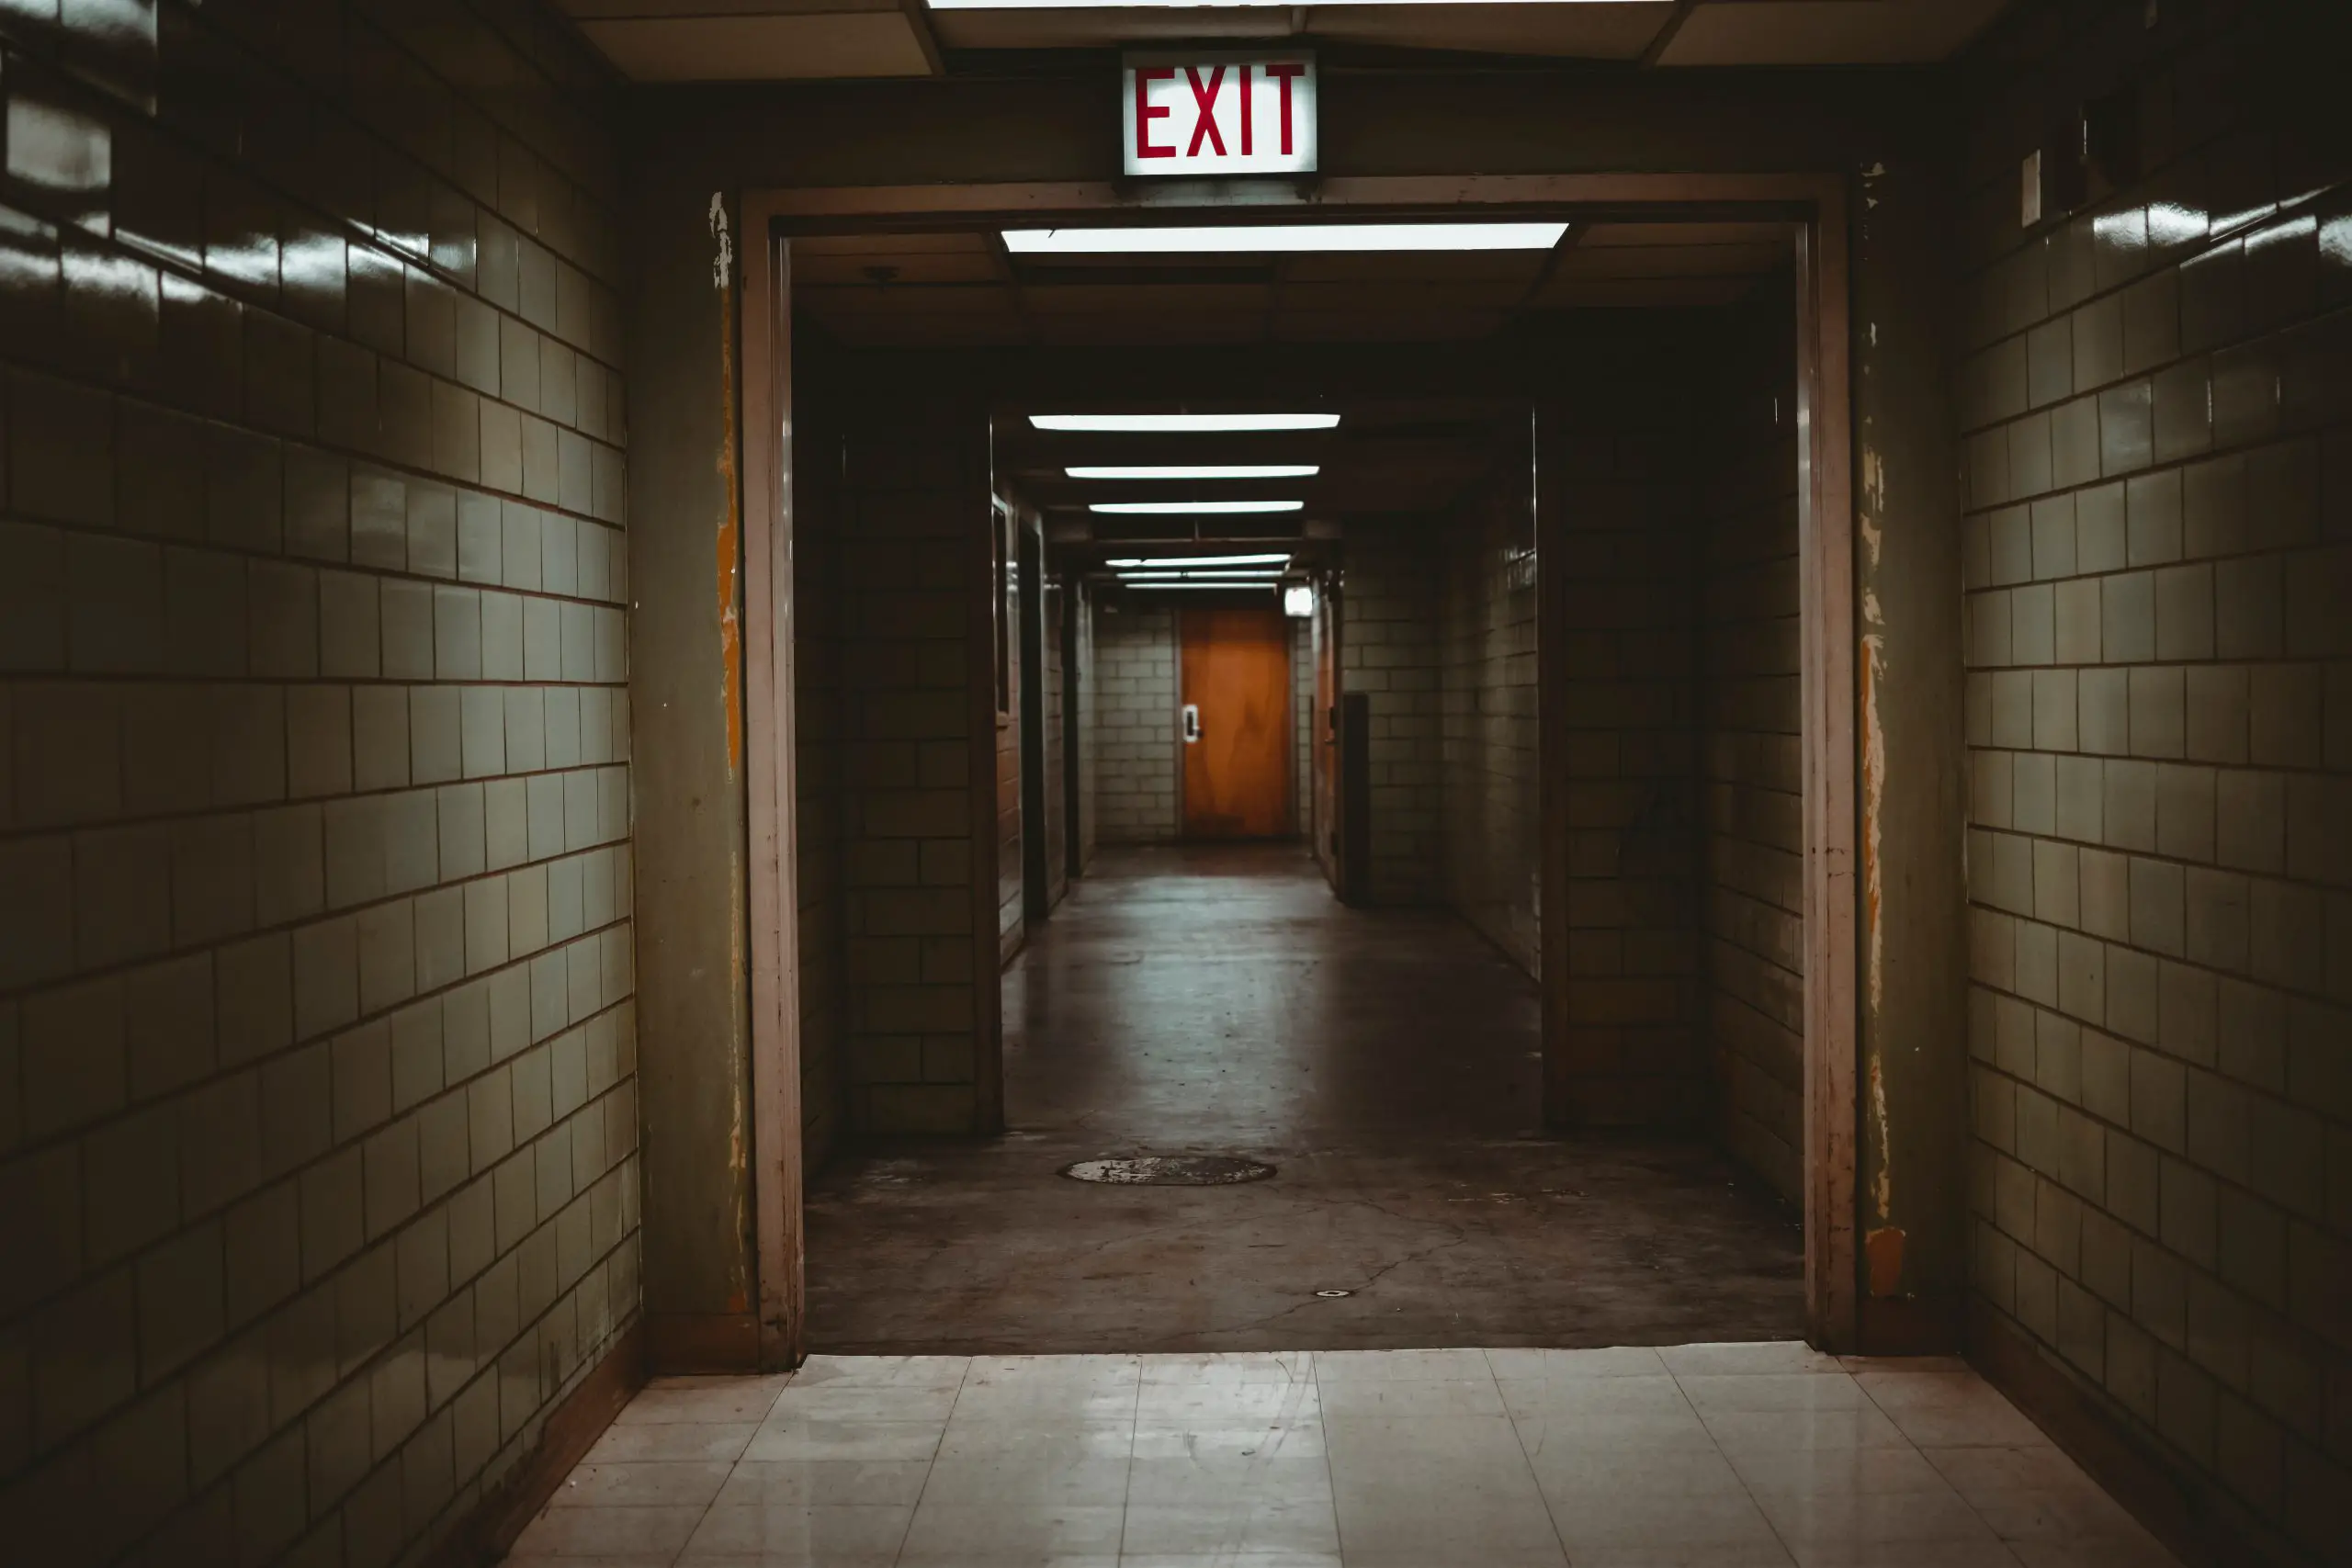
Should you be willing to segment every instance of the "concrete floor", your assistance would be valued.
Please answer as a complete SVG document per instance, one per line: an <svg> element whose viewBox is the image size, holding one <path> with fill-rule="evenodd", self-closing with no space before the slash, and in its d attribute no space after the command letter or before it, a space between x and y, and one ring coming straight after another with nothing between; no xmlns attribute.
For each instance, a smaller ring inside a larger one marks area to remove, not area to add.
<svg viewBox="0 0 2352 1568"><path fill-rule="evenodd" d="M2173 1558L1996 1393L1957 1362L1842 1362L1789 1343L1647 1349L1444 1349L1164 1356L815 1358L789 1378L664 1379L638 1395L515 1544L514 1562L595 1559L609 1568L2177 1568Z"/></svg>
<svg viewBox="0 0 2352 1568"><path fill-rule="evenodd" d="M1800 1227L1794 1212L1703 1144L1651 1137L1563 1136L1539 1128L1538 998L1533 985L1461 921L1441 911L1363 911L1340 906L1297 845L1106 850L1005 976L1007 1134L1001 1139L875 1145L834 1161L807 1197L811 1349L837 1353L1122 1352L1483 1346L1577 1347L1793 1338L1802 1333ZM1273 1180L1221 1188L1095 1187L1057 1175L1069 1163L1100 1155L1238 1152L1278 1166Z"/></svg>

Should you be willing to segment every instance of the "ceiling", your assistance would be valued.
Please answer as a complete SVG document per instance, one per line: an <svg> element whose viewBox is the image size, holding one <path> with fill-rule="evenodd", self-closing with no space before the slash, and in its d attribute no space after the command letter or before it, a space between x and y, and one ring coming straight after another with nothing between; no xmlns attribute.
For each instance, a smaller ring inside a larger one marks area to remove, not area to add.
<svg viewBox="0 0 2352 1568"><path fill-rule="evenodd" d="M557 0L624 76L646 83L937 75L948 51L1111 47L1170 40L1310 37L1320 42L1647 63L1665 67L1917 63L1943 60L1975 35L2008 0L1565 0L1561 3L1434 4L933 10L922 0Z"/></svg>
<svg viewBox="0 0 2352 1568"><path fill-rule="evenodd" d="M851 346L1045 346L1176 343L1456 342L1487 339L1540 312L1594 307L1701 307L1736 302L1778 277L1789 256L1788 229L1772 223L1574 223L1552 252L1011 257L992 232L808 236L792 242L794 302L835 340Z"/></svg>

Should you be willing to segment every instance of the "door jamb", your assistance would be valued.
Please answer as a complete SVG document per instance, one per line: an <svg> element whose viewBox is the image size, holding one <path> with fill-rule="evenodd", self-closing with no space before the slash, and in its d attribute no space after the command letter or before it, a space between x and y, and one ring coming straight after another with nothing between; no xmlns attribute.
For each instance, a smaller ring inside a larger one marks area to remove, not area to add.
<svg viewBox="0 0 2352 1568"><path fill-rule="evenodd" d="M1853 464L1849 361L1848 190L1843 175L1816 174L1592 175L1340 176L1324 180L1314 194L1125 189L1106 181L769 189L746 192L741 378L745 434L746 686L751 752L752 1043L761 1353L768 1366L796 1365L801 1355L806 1298L801 1220L792 685L790 416L788 249L779 224L913 228L1000 217L1029 223L1047 215L1212 215L1239 207L1409 210L1539 206L1772 212L1796 227L1804 954L1804 1209L1807 1338L1826 1350L1857 1349L1858 919ZM1546 910L1566 908L1565 889L1544 898Z"/></svg>

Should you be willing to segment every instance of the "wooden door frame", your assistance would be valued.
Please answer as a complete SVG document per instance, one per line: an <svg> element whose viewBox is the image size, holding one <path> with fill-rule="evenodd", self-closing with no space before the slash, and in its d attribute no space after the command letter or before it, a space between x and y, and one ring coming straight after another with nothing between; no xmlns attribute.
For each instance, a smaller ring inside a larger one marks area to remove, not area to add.
<svg viewBox="0 0 2352 1568"><path fill-rule="evenodd" d="M1839 174L1778 174L1336 176L1304 189L1257 186L1204 195L1196 188L1126 186L1105 181L761 189L745 193L741 335L746 589L745 685L750 749L751 1053L762 1357L769 1366L795 1365L802 1356L805 1292L801 1197L792 695L789 230L877 229L1135 219L1211 220L1243 209L1391 215L1568 209L1657 219L1740 216L1784 220L1792 225L1797 312L1804 954L1803 1143L1805 1295L1809 1339L1826 1350L1855 1349L1860 1281L1857 1238L1859 917L1854 468L1850 384L1849 187ZM993 829L975 843L974 876L994 880ZM1545 911L1566 907L1546 871Z"/></svg>

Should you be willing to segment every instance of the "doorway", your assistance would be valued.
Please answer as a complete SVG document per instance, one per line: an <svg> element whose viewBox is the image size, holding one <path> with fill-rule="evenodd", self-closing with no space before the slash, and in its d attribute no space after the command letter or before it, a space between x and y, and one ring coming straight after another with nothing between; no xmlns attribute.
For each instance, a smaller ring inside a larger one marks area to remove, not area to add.
<svg viewBox="0 0 2352 1568"><path fill-rule="evenodd" d="M1182 831L1193 840L1272 839L1292 829L1291 639L1281 610L1263 608L1186 608L1178 615L1182 726Z"/></svg>
<svg viewBox="0 0 2352 1568"><path fill-rule="evenodd" d="M1801 371L1793 426L1806 436L1796 456L1804 473L1797 489L1806 627L1799 640L1804 654L1805 714L1834 716L1817 726L1809 716L1803 741L1806 762L1804 817L1809 844L1850 842L1851 823L1838 808L1840 791L1850 789L1851 769L1823 768L1824 754L1845 748L1844 761L1850 764L1851 734L1833 721L1838 705L1821 700L1822 692L1838 690L1841 659L1849 678L1850 645L1838 626L1822 626L1824 603L1844 604L1836 581L1851 566L1841 548L1823 549L1822 527L1848 525L1840 464L1824 462L1818 447L1842 442L1842 348L1831 349L1837 333L1824 330L1825 316L1838 313L1825 305L1819 280L1826 240L1836 225L1808 221L1793 224ZM1805 1001L1803 1164L1806 1211L1816 1218L1804 1228L1811 1257L1807 1269L1808 1318L1824 1342L1835 1343L1841 1313L1851 1308L1851 1062L1838 1043L1851 1044L1851 956L1839 938L1850 941L1852 909L1838 912L1840 896L1850 901L1849 858L1806 854L1804 945L1809 961L1801 984ZM1574 852L1574 841L1547 827L1541 903L1555 910L1566 909L1576 862L1557 863L1554 851ZM807 209L832 206L838 214L874 196L844 200L837 195L807 193L753 211L763 226L772 216L789 216L794 222L818 221ZM1574 1016L1554 1017L1556 987L1547 982L1544 992L1544 1053L1549 1067L1570 1035ZM1815 215L1837 209L1836 183L1797 181L1778 194L1780 203L1809 202ZM1527 200L1573 200L1582 182L1529 180ZM770 252L763 285L771 288L785 276L790 253L781 242ZM1675 826L1670 814L1645 810L1638 830L1656 834ZM1001 1047L995 1020L983 1020L979 1058ZM1553 922L1545 923L1545 974L1571 975L1572 964L1555 964L1549 950ZM1565 694L1545 683L1544 744L1553 744L1550 705ZM1716 197L1729 202L1756 195L1731 179ZM756 320L776 322L755 292L747 304ZM788 1058L755 1062L755 1073L776 1071ZM768 429L766 407L750 410L756 429ZM1838 389L1834 408L1818 394L1828 384ZM1507 180L1485 194L1508 202ZM921 201L909 193L893 192L880 199ZM1546 777L1566 780L1572 773L1549 767ZM1545 579L1546 614L1550 614L1552 582ZM958 200L967 213L975 197L968 193ZM1351 626L1359 601L1350 587ZM1611 199L1627 199L1624 188L1613 188ZM1369 605L1362 620L1375 624ZM1548 493L1539 505L1558 504ZM1371 200L1370 190L1352 194ZM771 396L789 395L781 386Z"/></svg>

